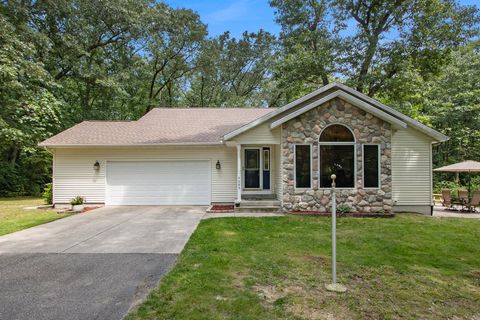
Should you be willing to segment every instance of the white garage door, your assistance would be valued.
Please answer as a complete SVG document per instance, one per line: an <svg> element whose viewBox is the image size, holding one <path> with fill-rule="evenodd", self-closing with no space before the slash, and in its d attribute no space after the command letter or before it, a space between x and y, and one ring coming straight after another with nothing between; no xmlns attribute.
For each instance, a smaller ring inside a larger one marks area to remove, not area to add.
<svg viewBox="0 0 480 320"><path fill-rule="evenodd" d="M185 161L181 160L167 161L124 161L107 162L106 205L206 205L210 204L211 198L210 165L210 161L191 160Z"/></svg>

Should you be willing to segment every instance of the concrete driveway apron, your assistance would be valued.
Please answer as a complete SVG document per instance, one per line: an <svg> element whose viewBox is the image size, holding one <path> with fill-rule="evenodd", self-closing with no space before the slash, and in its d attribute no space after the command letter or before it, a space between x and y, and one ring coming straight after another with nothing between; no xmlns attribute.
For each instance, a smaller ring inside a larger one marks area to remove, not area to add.
<svg viewBox="0 0 480 320"><path fill-rule="evenodd" d="M0 237L0 319L120 319L155 287L160 279L172 268L177 256L182 250L204 214L206 207L120 206L122 207L107 207L66 218Z"/></svg>

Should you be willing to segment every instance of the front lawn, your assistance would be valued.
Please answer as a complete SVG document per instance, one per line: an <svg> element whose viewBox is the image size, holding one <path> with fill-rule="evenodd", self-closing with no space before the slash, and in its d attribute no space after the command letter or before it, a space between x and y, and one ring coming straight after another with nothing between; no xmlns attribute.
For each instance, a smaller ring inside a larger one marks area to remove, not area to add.
<svg viewBox="0 0 480 320"><path fill-rule="evenodd" d="M2 235L10 233L59 219L68 216L68 214L58 214L53 210L27 210L23 208L28 207L36 206L44 204L42 198L29 197L18 197L14 198L0 198L0 235Z"/></svg>
<svg viewBox="0 0 480 320"><path fill-rule="evenodd" d="M480 316L480 220L439 219L407 214L392 219L346 218L338 219L338 280L349 288L347 293L339 295L325 291L324 285L330 281L331 263L330 259L331 247L330 218L292 216L273 218L231 218L203 220L193 235L172 271L163 279L161 284L140 307L129 315L128 319L470 319Z"/></svg>

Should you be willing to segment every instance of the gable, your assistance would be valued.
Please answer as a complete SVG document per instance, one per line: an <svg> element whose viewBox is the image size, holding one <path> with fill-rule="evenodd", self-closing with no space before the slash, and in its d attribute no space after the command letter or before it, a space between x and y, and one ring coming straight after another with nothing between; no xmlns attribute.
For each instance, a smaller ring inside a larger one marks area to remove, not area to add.
<svg viewBox="0 0 480 320"><path fill-rule="evenodd" d="M333 125L339 125L344 126L350 130L354 137L356 143L388 143L392 134L392 128L391 124L383 120L340 98L335 98L305 112L289 120L282 124L282 138L290 138L289 142L301 144L318 142L324 129Z"/></svg>
<svg viewBox="0 0 480 320"><path fill-rule="evenodd" d="M406 123L384 112L359 99L352 96L345 92L340 90L337 90L332 93L305 106L271 123L270 128L273 129L290 120L301 115L302 114L320 106L336 98L340 98L345 101L359 108L366 112L371 114L380 119L391 124L395 128L400 129L408 127Z"/></svg>
<svg viewBox="0 0 480 320"><path fill-rule="evenodd" d="M270 130L280 126L284 117L284 122L332 99L339 97L389 123L396 129L412 128L426 135L433 141L441 142L449 139L448 137L437 131L385 105L380 102L365 95L347 86L337 83L331 83L284 106L243 126L223 136L224 140L229 140L249 130L266 122L270 124Z"/></svg>
<svg viewBox="0 0 480 320"><path fill-rule="evenodd" d="M270 129L270 122L265 122L265 123L258 125L247 131L240 134L240 135L236 136L234 140L239 143L245 144L249 143L254 144L278 144L280 140L280 128Z"/></svg>

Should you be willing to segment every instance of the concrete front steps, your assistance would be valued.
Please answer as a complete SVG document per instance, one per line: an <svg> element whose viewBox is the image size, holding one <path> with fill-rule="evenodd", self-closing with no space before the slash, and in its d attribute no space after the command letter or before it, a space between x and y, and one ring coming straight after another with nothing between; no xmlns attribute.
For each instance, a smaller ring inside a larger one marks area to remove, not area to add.
<svg viewBox="0 0 480 320"><path fill-rule="evenodd" d="M239 207L235 207L235 213L245 213L249 212L254 213L281 213L280 201L276 200L268 199L260 199L256 200L242 200Z"/></svg>

